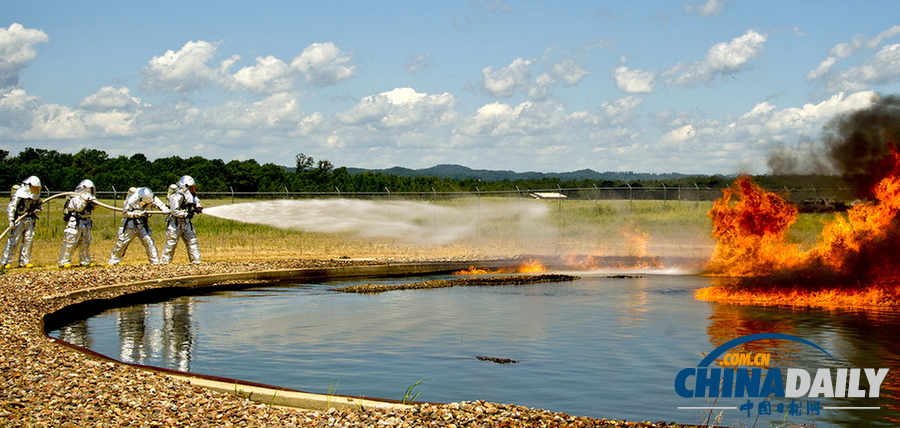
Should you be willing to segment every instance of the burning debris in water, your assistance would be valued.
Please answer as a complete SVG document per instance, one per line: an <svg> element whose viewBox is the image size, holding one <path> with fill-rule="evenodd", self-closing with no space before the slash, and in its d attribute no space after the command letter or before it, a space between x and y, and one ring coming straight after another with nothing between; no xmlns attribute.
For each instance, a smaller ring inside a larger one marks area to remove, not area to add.
<svg viewBox="0 0 900 428"><path fill-rule="evenodd" d="M900 306L900 155L894 143L900 135L900 98L892 96L875 101L871 107L834 119L826 127L828 154L836 170L840 171L845 180L858 186L857 194L867 196L868 202L856 203L845 215L838 215L824 227L817 244L804 252L785 238L788 230L798 217L797 210L781 196L762 190L747 177L738 178L709 211L717 244L714 255L707 268L708 274L742 277L728 286L713 287L699 290L696 297L705 300L820 306Z"/></svg>
<svg viewBox="0 0 900 428"><path fill-rule="evenodd" d="M473 275L482 274L505 273L538 273L547 271L547 269L541 262L534 259L528 259L530 260L523 261L513 266L494 269L477 268L472 265L469 269L452 272L456 275Z"/></svg>
<svg viewBox="0 0 900 428"><path fill-rule="evenodd" d="M613 256L579 255L571 254L564 256L548 256L538 259L532 258L507 267L491 269L471 266L467 269L453 272L451 273L457 275L470 275L508 273L541 273L553 270L573 270L577 271L610 270L661 269L665 267L663 261L660 257L641 256ZM682 266L692 269L697 260L690 258L671 258L667 260L677 266Z"/></svg>

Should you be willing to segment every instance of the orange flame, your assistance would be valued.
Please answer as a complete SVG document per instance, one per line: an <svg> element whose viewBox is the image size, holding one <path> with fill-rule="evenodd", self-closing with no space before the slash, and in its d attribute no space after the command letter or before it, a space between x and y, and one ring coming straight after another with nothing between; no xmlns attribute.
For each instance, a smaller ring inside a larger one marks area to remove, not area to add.
<svg viewBox="0 0 900 428"><path fill-rule="evenodd" d="M634 257L642 258L646 256L647 252L646 248L649 240L649 234L645 232L641 232L638 223L632 224L628 223L618 232L622 235L626 242L626 249L629 256Z"/></svg>
<svg viewBox="0 0 900 428"><path fill-rule="evenodd" d="M452 272L452 274L457 275L464 275L485 274L490 273L487 269L475 268L473 265L468 268L469 269Z"/></svg>
<svg viewBox="0 0 900 428"><path fill-rule="evenodd" d="M534 273L543 272L547 270L541 262L531 259L518 266L516 272L521 273Z"/></svg>
<svg viewBox="0 0 900 428"><path fill-rule="evenodd" d="M838 216L824 228L817 245L802 253L795 245L787 243L785 237L788 229L798 218L797 210L778 195L762 190L747 177L740 177L713 206L708 215L713 221L713 235L718 241L707 271L712 274L743 277L756 277L757 281L739 281L731 286L698 290L697 297L703 300L751 302L759 304L797 304L819 306L900 306L900 196L900 156L892 146L891 157L895 165L893 173L881 180L874 189L876 202L856 204L845 216ZM736 194L740 195L740 201L732 201ZM766 278L767 283L760 283L759 278Z"/></svg>
<svg viewBox="0 0 900 428"><path fill-rule="evenodd" d="M529 259L528 261L523 262L516 266L500 268L492 270L474 267L470 265L469 269L452 272L452 274L463 275L483 274L494 273L533 273L544 272L547 270L542 263L533 259Z"/></svg>
<svg viewBox="0 0 900 428"><path fill-rule="evenodd" d="M738 178L730 188L723 191L723 197L716 201L708 214L713 223L713 237L717 239L717 244L712 258L707 269L711 274L730 276L750 276L770 274L773 270L791 266L799 258L796 247L785 243L785 237L788 229L798 218L798 210L778 195L765 191L750 181L749 177L744 176ZM733 200L739 195L739 200Z"/></svg>

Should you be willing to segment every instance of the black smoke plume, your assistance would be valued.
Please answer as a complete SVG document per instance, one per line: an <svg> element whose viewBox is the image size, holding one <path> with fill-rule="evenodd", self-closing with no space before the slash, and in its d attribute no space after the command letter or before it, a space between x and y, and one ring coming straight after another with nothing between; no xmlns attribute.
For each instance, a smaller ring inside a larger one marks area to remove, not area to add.
<svg viewBox="0 0 900 428"><path fill-rule="evenodd" d="M883 96L866 108L835 117L825 125L823 139L830 161L846 182L853 186L859 196L866 197L871 196L871 191L874 185L893 172L896 165L891 156L891 148L900 142L900 95Z"/></svg>
<svg viewBox="0 0 900 428"><path fill-rule="evenodd" d="M798 151L781 148L772 151L766 160L772 174L777 175L804 174L839 174L847 184L853 187L858 197L866 198L871 196L874 185L893 172L896 165L891 156L891 147L900 144L900 95L889 95L875 98L871 105L862 109L840 114L829 120L823 128L822 144L803 143Z"/></svg>

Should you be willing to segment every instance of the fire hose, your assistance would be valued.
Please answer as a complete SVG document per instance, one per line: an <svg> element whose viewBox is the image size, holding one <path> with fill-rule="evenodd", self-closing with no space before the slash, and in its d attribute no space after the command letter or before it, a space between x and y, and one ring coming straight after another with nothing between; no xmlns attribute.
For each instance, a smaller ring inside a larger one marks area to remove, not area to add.
<svg viewBox="0 0 900 428"><path fill-rule="evenodd" d="M25 213L20 216L0 234L0 242L4 238L9 231L30 213ZM64 192L50 196L42 200L41 203L42 203L61 196L74 196L79 195L79 193L73 192ZM114 211L123 212L122 208L119 208L108 205L95 200L91 202L106 209ZM160 211L145 211L146 214L168 214L168 212Z"/></svg>

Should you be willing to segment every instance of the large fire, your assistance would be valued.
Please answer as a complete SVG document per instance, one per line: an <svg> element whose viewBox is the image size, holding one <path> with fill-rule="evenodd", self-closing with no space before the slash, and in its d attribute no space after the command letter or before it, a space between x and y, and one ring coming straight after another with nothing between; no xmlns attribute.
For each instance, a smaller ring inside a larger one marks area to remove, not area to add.
<svg viewBox="0 0 900 428"><path fill-rule="evenodd" d="M708 267L709 273L728 276L741 276L768 275L774 270L792 266L798 259L798 251L796 246L787 244L785 240L788 229L798 218L798 210L777 194L766 192L750 181L750 177L739 177L731 188L724 191L723 197L716 201L708 214L713 223L713 237L717 239L715 251Z"/></svg>
<svg viewBox="0 0 900 428"><path fill-rule="evenodd" d="M708 267L709 274L745 278L727 287L714 287L698 290L697 297L702 300L737 301L767 304L782 304L820 306L900 306L900 190L900 155L892 149L893 172L879 182L873 190L875 201L854 205L845 216L839 215L825 226L817 243L813 248L803 251L786 240L788 230L798 217L797 210L779 195L762 190L747 177L738 178L708 213L713 222L713 237L717 239L717 246Z"/></svg>

